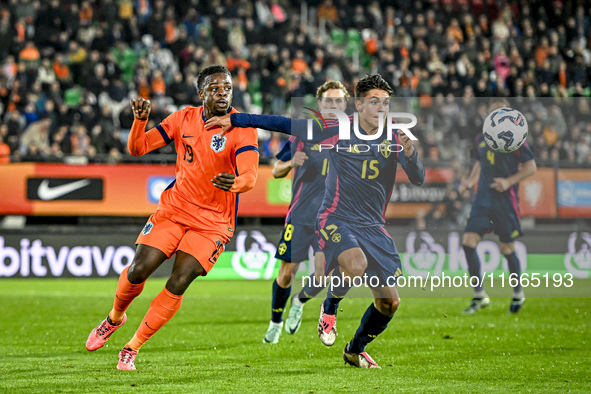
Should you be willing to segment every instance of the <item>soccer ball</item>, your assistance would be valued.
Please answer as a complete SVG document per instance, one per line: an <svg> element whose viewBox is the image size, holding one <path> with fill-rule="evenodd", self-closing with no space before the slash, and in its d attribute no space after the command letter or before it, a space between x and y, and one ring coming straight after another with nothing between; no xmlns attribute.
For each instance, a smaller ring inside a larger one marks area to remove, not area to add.
<svg viewBox="0 0 591 394"><path fill-rule="evenodd" d="M499 152L504 153L512 152L520 148L527 138L528 134L528 124L523 114L516 110L511 108L500 108L491 112L484 121L483 129L484 139L487 145L492 149Z"/></svg>

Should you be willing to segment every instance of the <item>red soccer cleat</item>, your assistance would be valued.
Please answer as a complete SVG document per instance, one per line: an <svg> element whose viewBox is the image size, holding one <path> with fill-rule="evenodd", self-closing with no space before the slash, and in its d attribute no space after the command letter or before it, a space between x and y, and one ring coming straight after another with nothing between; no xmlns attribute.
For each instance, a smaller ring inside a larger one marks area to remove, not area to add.
<svg viewBox="0 0 591 394"><path fill-rule="evenodd" d="M116 325L110 324L107 317L100 325L93 329L88 338L86 344L86 350L93 351L103 347L113 333L126 322L127 318L126 314L124 314L123 319L120 324Z"/></svg>
<svg viewBox="0 0 591 394"><path fill-rule="evenodd" d="M119 361L117 365L117 370L127 370L129 371L136 370L134 363L136 357L138 353L137 351L133 351L129 349L123 348L119 354Z"/></svg>
<svg viewBox="0 0 591 394"><path fill-rule="evenodd" d="M324 303L321 303L319 320L318 327L318 333L321 340L324 345L329 346L334 345L337 335L336 320L336 315L329 315L324 312Z"/></svg>
<svg viewBox="0 0 591 394"><path fill-rule="evenodd" d="M358 354L350 352L349 347L351 345L347 344L344 350L343 354L343 358L345 363L359 368L376 369L382 369L371 357L368 353L364 352L358 353Z"/></svg>

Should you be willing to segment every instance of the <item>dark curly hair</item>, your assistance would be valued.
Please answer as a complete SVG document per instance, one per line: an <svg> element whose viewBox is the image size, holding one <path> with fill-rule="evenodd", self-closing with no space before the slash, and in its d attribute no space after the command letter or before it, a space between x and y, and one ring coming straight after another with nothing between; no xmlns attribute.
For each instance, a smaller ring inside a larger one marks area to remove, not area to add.
<svg viewBox="0 0 591 394"><path fill-rule="evenodd" d="M383 79L381 75L377 74L373 74L371 75L367 75L358 81L355 87L355 97L360 98L366 96L368 92L374 89L379 89L387 92L390 97L394 94L393 90L387 82Z"/></svg>
<svg viewBox="0 0 591 394"><path fill-rule="evenodd" d="M226 67L219 65L213 65L205 68L198 74L196 84L196 88L201 91L204 87L203 85L207 77L216 74L221 73L226 74L231 77L231 73Z"/></svg>

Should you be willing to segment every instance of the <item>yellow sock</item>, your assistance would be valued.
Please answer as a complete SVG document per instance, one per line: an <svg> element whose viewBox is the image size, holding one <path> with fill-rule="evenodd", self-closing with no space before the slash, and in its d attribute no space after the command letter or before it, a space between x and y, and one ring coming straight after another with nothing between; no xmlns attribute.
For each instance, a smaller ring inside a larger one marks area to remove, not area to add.
<svg viewBox="0 0 591 394"><path fill-rule="evenodd" d="M125 346L125 348L128 348L134 351L139 351L142 346L143 346L144 342L140 341L137 336L137 334L133 336L133 337Z"/></svg>

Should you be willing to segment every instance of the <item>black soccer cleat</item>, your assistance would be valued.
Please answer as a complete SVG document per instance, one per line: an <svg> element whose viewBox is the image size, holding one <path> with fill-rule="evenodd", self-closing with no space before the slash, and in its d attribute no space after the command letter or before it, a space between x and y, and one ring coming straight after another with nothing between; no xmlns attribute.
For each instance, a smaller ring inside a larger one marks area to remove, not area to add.
<svg viewBox="0 0 591 394"><path fill-rule="evenodd" d="M519 312L520 312L521 309L526 300L524 296L523 298L513 298L509 308L508 312L515 314Z"/></svg>

